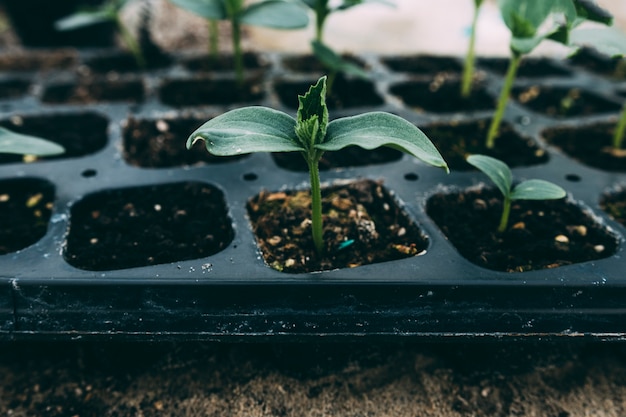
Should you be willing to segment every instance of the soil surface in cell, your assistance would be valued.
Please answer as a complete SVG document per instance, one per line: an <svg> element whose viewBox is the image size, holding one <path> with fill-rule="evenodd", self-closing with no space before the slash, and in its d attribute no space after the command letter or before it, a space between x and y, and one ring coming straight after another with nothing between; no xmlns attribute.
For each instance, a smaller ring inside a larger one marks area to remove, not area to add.
<svg viewBox="0 0 626 417"><path fill-rule="evenodd" d="M434 221L462 256L481 267L499 271L518 272L551 268L604 258L612 255L616 250L618 240L603 227L582 211L580 207L564 200L538 201L513 201L507 230L501 233L497 232L502 210L502 198L497 191L490 189L480 189L463 192L433 195L427 202L427 213Z"/></svg>
<svg viewBox="0 0 626 417"><path fill-rule="evenodd" d="M402 152L388 147L382 147L372 150L367 150L354 145L337 151L324 153L319 163L319 169L322 171L338 168L353 167L380 164L388 163L400 160L403 156ZM308 172L308 166L300 153L290 152L288 153L276 153L272 154L274 161L282 168L299 172Z"/></svg>
<svg viewBox="0 0 626 417"><path fill-rule="evenodd" d="M298 55L296 56L288 56L282 59L283 65L288 69L295 72L313 73L325 73L329 70L322 64L318 58L312 55ZM342 59L363 69L367 69L365 63L356 57L346 54L342 55Z"/></svg>
<svg viewBox="0 0 626 417"><path fill-rule="evenodd" d="M203 141L198 141L189 151L186 147L186 143L190 134L204 123L208 118L179 118L175 119L159 119L153 120L127 119L123 131L124 157L128 163L136 166L152 168L159 168L194 165L201 162L210 163L225 163L240 159L246 156L220 157L214 156L208 153Z"/></svg>
<svg viewBox="0 0 626 417"><path fill-rule="evenodd" d="M110 190L90 195L74 205L71 212L70 228L64 257L71 264L79 268L89 270L111 270L160 264L204 257L218 252L226 247L233 239L232 222L227 215L223 194L213 187L197 183L177 183L162 185Z"/></svg>
<svg viewBox="0 0 626 417"><path fill-rule="evenodd" d="M0 181L0 255L20 250L35 243L45 235L53 206L54 194L54 186L46 181L32 179L15 179Z"/></svg>
<svg viewBox="0 0 626 417"><path fill-rule="evenodd" d="M55 83L48 86L45 90L42 97L42 102L58 104L62 103L75 104L85 104L101 102L139 102L143 101L145 94L145 90L143 82L139 79L123 79L111 80L95 77L91 77L77 82Z"/></svg>
<svg viewBox="0 0 626 417"><path fill-rule="evenodd" d="M602 197L600 203L600 207L606 212L615 220L626 227L626 191L621 191L612 193L608 193Z"/></svg>
<svg viewBox="0 0 626 417"><path fill-rule="evenodd" d="M161 100L164 104L176 107L194 106L221 105L256 102L262 100L265 94L261 78L246 78L240 87L234 79L216 79L212 77L206 77L198 76L198 77L183 79L166 79L162 84L159 90L159 95Z"/></svg>
<svg viewBox="0 0 626 417"><path fill-rule="evenodd" d="M525 138L516 133L510 125L502 124L494 148L488 149L485 145L490 120L480 120L474 122L434 125L421 127L422 131L431 139L449 166L451 170L466 171L475 169L465 161L466 156L473 154L485 154L504 161L511 167L528 166L547 162L549 155L529 138Z"/></svg>
<svg viewBox="0 0 626 417"><path fill-rule="evenodd" d="M394 71L401 72L408 72L414 75L432 76L436 74L439 75L449 73L460 74L463 69L459 60L453 57L433 56L421 55L415 56L398 56L383 58L382 62Z"/></svg>
<svg viewBox="0 0 626 417"><path fill-rule="evenodd" d="M558 66L552 60L545 58L528 58L522 60L516 73L516 79L529 78L561 77L571 75L570 71L562 67ZM508 58L479 58L476 65L483 67L502 76L506 74L510 61Z"/></svg>
<svg viewBox="0 0 626 417"><path fill-rule="evenodd" d="M540 113L553 118L567 118L593 115L619 111L620 107L619 105L578 87L554 87L534 85L533 86L521 88L514 88L512 94L516 101L535 112Z"/></svg>
<svg viewBox="0 0 626 417"><path fill-rule="evenodd" d="M595 74L619 80L622 79L626 79L626 59L622 58L612 58L606 55L603 55L593 49L587 48L581 48L576 54L569 59L570 64L583 68Z"/></svg>
<svg viewBox="0 0 626 417"><path fill-rule="evenodd" d="M234 55L221 53L216 57L209 55L202 55L184 59L182 63L184 67L192 71L234 71ZM258 54L250 52L247 52L242 55L243 66L245 70L257 70L267 67L267 63L263 62Z"/></svg>
<svg viewBox="0 0 626 417"><path fill-rule="evenodd" d="M423 253L427 247L427 240L417 227L397 205L381 183L368 180L359 180L348 184L323 189L324 252L321 256L315 252L311 230L311 202L309 190L289 192L262 192L248 202L247 208L254 232L267 264L280 271L298 273L344 268L405 258Z"/></svg>
<svg viewBox="0 0 626 417"><path fill-rule="evenodd" d="M78 55L76 50L71 49L56 49L52 50L48 50L32 51L34 50L9 52L0 54L0 70L3 71L29 72L55 70L68 69L76 65L78 61Z"/></svg>
<svg viewBox="0 0 626 417"><path fill-rule="evenodd" d="M588 166L606 171L617 172L626 172L626 151L622 148L616 148L612 147L615 124L597 124L595 125L581 126L573 128L559 128L545 131L541 134L549 143L561 149L564 153Z"/></svg>

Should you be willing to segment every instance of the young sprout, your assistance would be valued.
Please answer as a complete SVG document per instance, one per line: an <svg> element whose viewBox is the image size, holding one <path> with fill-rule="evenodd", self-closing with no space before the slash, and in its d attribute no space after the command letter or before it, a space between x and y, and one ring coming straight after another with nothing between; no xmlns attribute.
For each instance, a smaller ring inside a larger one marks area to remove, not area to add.
<svg viewBox="0 0 626 417"><path fill-rule="evenodd" d="M196 141L203 140L209 153L219 156L230 156L255 152L301 152L309 171L312 202L312 232L315 248L318 254L324 253L321 190L319 172L319 162L324 152L339 150L348 146L356 145L366 149L373 149L382 146L388 146L407 153L431 165L449 170L447 165L437 150L424 133L411 123L397 116L382 112L373 112L329 121L328 110L325 102L327 77L323 76L302 96L298 96L299 106L296 119L282 112L265 107L256 106L241 108L230 111L208 121L191 134L187 142L187 148L191 148Z"/></svg>
<svg viewBox="0 0 626 417"><path fill-rule="evenodd" d="M495 142L518 68L524 56L532 52L542 41L548 39L566 45L570 45L570 31L585 21L592 21L610 25L613 18L605 11L596 6L593 0L498 0L499 7L504 21L511 33L510 47L511 57L503 86L498 101L495 114L488 131L486 142L486 147L490 149L494 147Z"/></svg>
<svg viewBox="0 0 626 417"><path fill-rule="evenodd" d="M235 71L238 84L243 85L243 57L241 47L241 24L265 27L275 29L298 29L306 27L310 21L305 8L294 2L287 0L265 0L245 6L243 0L169 0L175 5L207 19L210 21L229 20L231 24Z"/></svg>
<svg viewBox="0 0 626 417"><path fill-rule="evenodd" d="M104 22L114 22L125 44L133 55L138 67L143 68L147 65L140 46L137 40L123 23L120 16L122 9L133 0L108 0L100 6L93 8L84 9L57 21L55 24L56 30L72 30Z"/></svg>
<svg viewBox="0 0 626 417"><path fill-rule="evenodd" d="M504 197L502 214L497 231L501 233L506 230L510 213L511 206L511 202L515 200L538 200L559 199L566 196L566 191L557 185L547 181L536 179L527 180L520 183L513 187L512 173L509 167L503 162L495 158L484 155L475 154L467 157L467 162L487 175L500 191Z"/></svg>
<svg viewBox="0 0 626 417"><path fill-rule="evenodd" d="M470 33L470 39L464 65L461 88L461 96L465 98L469 97L471 93L472 83L474 73L475 53L475 45L477 22L480 8L484 0L474 0L474 9Z"/></svg>
<svg viewBox="0 0 626 417"><path fill-rule="evenodd" d="M0 153L4 153L39 156L48 156L60 154L65 151L62 146L50 141L40 138L28 135L16 133L5 128L0 127Z"/></svg>

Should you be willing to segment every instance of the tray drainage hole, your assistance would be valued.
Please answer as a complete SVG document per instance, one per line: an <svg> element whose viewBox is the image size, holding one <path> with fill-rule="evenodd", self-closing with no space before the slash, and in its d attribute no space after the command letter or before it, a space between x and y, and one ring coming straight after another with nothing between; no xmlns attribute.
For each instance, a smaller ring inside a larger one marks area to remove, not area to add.
<svg viewBox="0 0 626 417"><path fill-rule="evenodd" d="M417 181L419 177L418 176L417 174L413 173L408 173L404 175L404 179L408 181Z"/></svg>
<svg viewBox="0 0 626 417"><path fill-rule="evenodd" d="M254 181L258 179L258 175L254 173L247 173L243 175L243 179L246 181Z"/></svg>
<svg viewBox="0 0 626 417"><path fill-rule="evenodd" d="M85 169L81 174L81 176L85 178L89 178L93 177L97 175L97 171L93 169Z"/></svg>
<svg viewBox="0 0 626 417"><path fill-rule="evenodd" d="M565 177L566 180L572 182L580 182L582 179L579 175L575 174L567 174Z"/></svg>

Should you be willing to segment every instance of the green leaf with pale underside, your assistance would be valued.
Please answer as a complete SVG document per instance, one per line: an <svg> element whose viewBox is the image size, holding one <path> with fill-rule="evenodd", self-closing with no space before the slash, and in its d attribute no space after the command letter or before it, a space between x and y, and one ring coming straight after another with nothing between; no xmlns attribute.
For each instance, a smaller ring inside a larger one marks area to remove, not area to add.
<svg viewBox="0 0 626 417"><path fill-rule="evenodd" d="M241 24L244 24L269 28L278 29L297 29L306 27L309 22L308 14L305 8L294 2L289 2L282 0L271 0L252 4L243 11L240 17Z"/></svg>
<svg viewBox="0 0 626 417"><path fill-rule="evenodd" d="M223 0L169 0L175 5L204 18L212 20L223 20L228 18L224 7Z"/></svg>
<svg viewBox="0 0 626 417"><path fill-rule="evenodd" d="M512 173L508 166L503 162L495 158L484 155L475 154L467 157L466 160L469 164L475 167L488 176L490 180L494 183L504 196L509 196L512 184Z"/></svg>
<svg viewBox="0 0 626 417"><path fill-rule="evenodd" d="M410 154L419 159L431 165L444 168L448 171L447 165L437 149L423 132L414 125L400 117L389 113L379 112L373 112L355 116L338 119L329 123L325 142L316 146L319 150L328 151L335 151L351 145L359 146L365 149L372 149L382 146L388 146Z"/></svg>
<svg viewBox="0 0 626 417"><path fill-rule="evenodd" d="M513 190L510 196L511 200L536 200L559 199L565 197L566 193L564 189L557 185L547 181L536 179L527 180L516 185Z"/></svg>
<svg viewBox="0 0 626 417"><path fill-rule="evenodd" d="M37 137L16 133L4 128L0 128L0 153L5 153L26 155L47 156L64 153L64 148L56 143Z"/></svg>
<svg viewBox="0 0 626 417"><path fill-rule="evenodd" d="M219 156L229 156L257 152L288 152L305 150L298 143L295 133L296 120L285 113L265 107L248 107L232 110L208 121L191 134L187 141L187 148L191 148L197 140L204 140L209 153Z"/></svg>

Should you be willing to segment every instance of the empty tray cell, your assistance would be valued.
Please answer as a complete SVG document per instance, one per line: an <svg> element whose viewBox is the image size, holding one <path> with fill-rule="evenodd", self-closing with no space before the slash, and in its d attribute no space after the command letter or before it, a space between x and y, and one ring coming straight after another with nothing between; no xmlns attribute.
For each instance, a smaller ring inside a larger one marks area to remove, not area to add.
<svg viewBox="0 0 626 417"><path fill-rule="evenodd" d="M390 89L390 93L398 97L408 106L412 107L416 111L421 113L425 112L442 114L443 113L474 112L484 110L491 110L495 108L495 100L485 90L483 86L479 84L475 84L472 90L470 97L466 98L461 97L460 90L460 83L459 79L454 77L439 76L429 80L415 80L394 84Z"/></svg>
<svg viewBox="0 0 626 417"><path fill-rule="evenodd" d="M0 254L11 253L25 248L37 242L46 234L55 196L55 190L53 185L47 181L33 178L21 178L0 181Z"/></svg>
<svg viewBox="0 0 626 417"><path fill-rule="evenodd" d="M230 157L217 157L208 153L203 141L196 143L191 150L187 150L186 141L192 132L206 122L208 118L187 118L182 117L171 119L127 119L124 124L123 133L124 159L131 165L150 168L161 168L193 165L202 162L213 164L231 162L245 157L245 155Z"/></svg>
<svg viewBox="0 0 626 417"><path fill-rule="evenodd" d="M184 67L192 71L234 71L234 56L231 54L219 54L216 59L210 55L205 55L190 57L182 60L182 64ZM262 60L258 54L250 52L245 52L242 57L244 69L249 70L256 70L265 68L269 65Z"/></svg>
<svg viewBox="0 0 626 417"><path fill-rule="evenodd" d="M103 271L145 266L200 258L215 254L225 248L232 241L234 234L231 220L228 216L223 193L211 185L193 182L113 189L92 194L75 203L71 210L67 245L63 255L67 262L80 269Z"/></svg>
<svg viewBox="0 0 626 417"><path fill-rule="evenodd" d="M500 131L494 148L488 150L485 145L487 134L491 119L480 120L456 123L439 124L419 127L428 136L438 149L448 164L451 170L466 171L475 169L464 160L468 154L485 154L504 161L511 167L528 166L548 162L548 154L542 149L530 138L519 135L510 125L503 123L500 127Z"/></svg>
<svg viewBox="0 0 626 417"><path fill-rule="evenodd" d="M387 57L382 59L382 62L392 70L398 72L408 72L416 75L433 76L442 73L460 73L463 67L457 58L441 56L421 55L417 56L407 56Z"/></svg>
<svg viewBox="0 0 626 417"><path fill-rule="evenodd" d="M287 56L283 58L282 62L285 67L286 68L291 71L301 73L315 73L328 72L328 70L314 55L297 55L293 56ZM345 54L341 57L346 61L364 69L366 68L365 62L354 56Z"/></svg>
<svg viewBox="0 0 626 417"><path fill-rule="evenodd" d="M564 77L571 75L570 71L558 65L552 60L545 58L527 58L522 60L516 74L516 79L527 78ZM503 76L507 73L510 61L510 58L481 58L477 60L477 65Z"/></svg>
<svg viewBox="0 0 626 417"><path fill-rule="evenodd" d="M381 183L369 180L360 180L322 189L325 249L323 255L318 255L314 248L310 224L311 214L310 190L270 192L263 192L250 200L247 207L250 220L265 262L274 269L284 272L299 273L354 267L404 258L424 254L429 242L417 225L402 210Z"/></svg>
<svg viewBox="0 0 626 417"><path fill-rule="evenodd" d="M103 102L139 102L143 101L145 94L145 90L143 82L139 79L90 79L79 82L62 82L49 85L46 87L42 97L43 102L49 103L85 104Z"/></svg>
<svg viewBox="0 0 626 417"><path fill-rule="evenodd" d="M576 87L557 87L534 85L529 87L522 87L514 88L512 94L515 100L524 106L535 112L540 113L553 118L564 118L586 116L618 111L620 107L619 105L583 89Z"/></svg>
<svg viewBox="0 0 626 417"><path fill-rule="evenodd" d="M21 72L26 71L32 72L37 71L58 70L69 69L77 64L78 59L76 50L68 49L55 49L57 50L41 51L28 50L17 52L9 52L0 54L0 71L17 71Z"/></svg>
<svg viewBox="0 0 626 417"><path fill-rule="evenodd" d="M388 147L382 147L371 150L367 150L357 146L351 146L337 151L324 153L319 163L319 170L324 171L339 168L355 167L382 164L393 162L400 160L403 156L402 152ZM286 153L273 153L272 156L276 164L282 168L292 171L303 172L307 172L308 168L306 163L301 154L296 152L290 152Z"/></svg>
<svg viewBox="0 0 626 417"><path fill-rule="evenodd" d="M244 80L243 86L239 86L235 80L229 79L218 79L207 77L197 77L190 79L169 79L164 81L160 88L159 93L160 100L167 105L175 107L216 105L226 105L240 103L245 103L258 102L263 99L265 94L261 80L257 78Z"/></svg>
<svg viewBox="0 0 626 417"><path fill-rule="evenodd" d="M608 257L615 253L618 245L618 238L577 205L565 199L544 201L521 200L513 201L507 229L501 233L497 231L502 209L502 197L499 191L488 188L475 188L459 192L435 194L427 201L426 211L460 254L471 262L487 269L510 272L520 272L550 268L596 260Z"/></svg>
<svg viewBox="0 0 626 417"><path fill-rule="evenodd" d="M572 65L585 69L595 74L607 77L611 79L622 80L626 79L626 58L610 57L589 48L581 48L578 53L570 58L569 61Z"/></svg>
<svg viewBox="0 0 626 417"><path fill-rule="evenodd" d="M617 172L626 172L626 151L623 149L617 149L612 146L613 142L613 136L616 124L600 123L587 125L579 125L571 127L560 127L544 130L541 135L547 142L556 147L572 158L588 166L606 171Z"/></svg>
<svg viewBox="0 0 626 417"><path fill-rule="evenodd" d="M385 102L376 91L373 83L367 80L347 78L339 75L335 79L332 86L332 90L326 101L328 108L336 110L350 108L379 106ZM285 106L292 109L297 109L299 103L297 97L306 93L310 87L317 82L312 79L308 81L288 81L284 80L276 82L275 88L281 102Z"/></svg>
<svg viewBox="0 0 626 417"><path fill-rule="evenodd" d="M59 159L84 156L95 153L105 147L108 139L107 131L109 120L103 115L93 112L74 112L72 113L53 113L38 115L15 116L5 120L0 120L0 125L16 132L40 137L62 145L66 149L63 154L45 157L40 159ZM34 158L17 155L1 154L0 163L11 163L34 160Z"/></svg>
<svg viewBox="0 0 626 417"><path fill-rule="evenodd" d="M30 82L23 79L8 79L0 80L0 100L16 98L26 95L30 86Z"/></svg>

